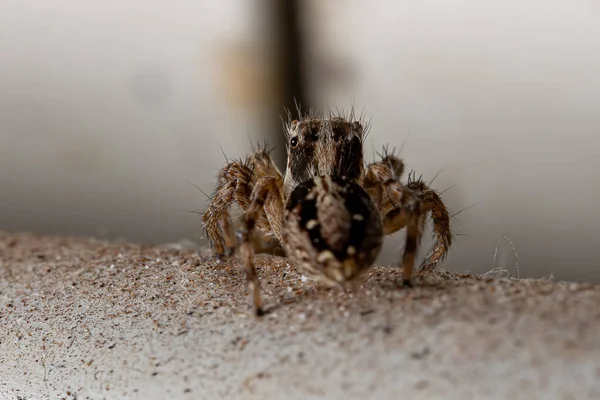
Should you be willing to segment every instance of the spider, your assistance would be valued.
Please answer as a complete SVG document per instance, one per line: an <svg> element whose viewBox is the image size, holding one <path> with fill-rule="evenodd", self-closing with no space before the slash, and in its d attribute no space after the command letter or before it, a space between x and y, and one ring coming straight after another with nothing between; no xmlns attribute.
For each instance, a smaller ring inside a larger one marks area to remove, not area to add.
<svg viewBox="0 0 600 400"><path fill-rule="evenodd" d="M427 217L431 213L436 244L422 265L432 266L445 258L453 239L449 224L449 213L439 194L420 179L409 178L405 185L400 179L404 171L404 162L385 148L378 161L365 164L363 157L363 145L367 130L365 122L341 115L327 116L312 114L285 122L284 127L287 138L287 166L284 176L271 160L267 146L260 148L244 160L230 162L219 171L214 195L202 217L204 228L218 259L233 255L237 250L244 266L249 292L253 299L254 311L258 317L264 314L259 281L254 261L256 243L253 234L258 230L263 238L282 246L289 260L305 274L329 286L340 286L360 276L372 266L381 249L384 236L406 228L406 242L401 262L404 287L410 287L417 253ZM239 228L235 236L228 209L235 201L242 211Z"/></svg>

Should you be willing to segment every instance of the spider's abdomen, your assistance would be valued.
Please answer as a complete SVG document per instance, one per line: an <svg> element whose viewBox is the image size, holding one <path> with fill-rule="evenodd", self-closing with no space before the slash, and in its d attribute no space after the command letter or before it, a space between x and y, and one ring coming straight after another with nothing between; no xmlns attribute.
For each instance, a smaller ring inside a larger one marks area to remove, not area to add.
<svg viewBox="0 0 600 400"><path fill-rule="evenodd" d="M286 254L295 265L306 273L330 284L341 283L353 279L372 265L381 248L383 233L381 218L370 197L359 184L342 177L328 176L320 176L298 185L289 196L285 211L282 235L283 243Z"/></svg>

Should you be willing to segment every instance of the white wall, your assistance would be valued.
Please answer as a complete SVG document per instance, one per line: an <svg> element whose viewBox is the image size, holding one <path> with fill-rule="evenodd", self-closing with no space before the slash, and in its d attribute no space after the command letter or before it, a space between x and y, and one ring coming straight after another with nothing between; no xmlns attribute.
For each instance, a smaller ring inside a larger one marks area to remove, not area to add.
<svg viewBox="0 0 600 400"><path fill-rule="evenodd" d="M246 132L257 124L246 108L232 101L242 96L230 92L230 83L224 78L231 52L248 45L244 38L255 37L254 4L241 0L228 0L219 2L114 0L101 2L62 0L43 2L32 0L2 0L0 9L0 228L126 237L146 241L174 240L193 235L198 239L201 231L197 216L173 210L202 208L204 197L185 180L209 186L223 158L218 142L232 155L243 155L247 146Z"/></svg>
<svg viewBox="0 0 600 400"><path fill-rule="evenodd" d="M509 235L517 249L522 276L543 276L553 273L557 279L600 280L598 257L600 218L595 207L598 201L600 93L600 3L589 1L350 1L310 2L309 17L313 60L310 64L314 101L337 107L354 106L373 118L370 137L374 146L406 144L402 153L410 167L430 178L443 169L433 185L440 190L455 185L445 196L454 212L476 203L454 220L455 227L467 235L458 238L447 266L483 272L490 269L496 242L501 235ZM175 209L203 209L204 196L184 181L188 179L210 191L215 171L223 162L219 143L230 156L242 156L248 149L246 131L260 139L264 122L253 102L266 97L264 85L256 85L260 61L253 40L260 26L255 2L238 0L216 2L178 1L139 1L3 0L0 4L0 229L119 236L145 241L200 239L199 219ZM499 264L515 273L511 247L505 242L500 249ZM394 247L400 245L400 238L392 238L381 261L391 263Z"/></svg>

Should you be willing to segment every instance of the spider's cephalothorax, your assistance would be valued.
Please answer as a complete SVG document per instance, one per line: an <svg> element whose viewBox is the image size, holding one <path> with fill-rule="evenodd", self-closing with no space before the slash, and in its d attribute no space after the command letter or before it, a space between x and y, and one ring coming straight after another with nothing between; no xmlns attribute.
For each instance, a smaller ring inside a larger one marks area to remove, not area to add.
<svg viewBox="0 0 600 400"><path fill-rule="evenodd" d="M340 117L319 118L311 116L287 123L288 147L288 159L285 178L272 162L266 147L259 150L244 161L230 163L220 171L216 190L210 205L203 215L204 228L218 256L231 255L237 247L244 264L257 316L263 313L259 283L254 262L253 232L258 229L264 238L273 240L281 244L292 263L303 272L329 285L343 284L357 277L372 265L381 248L383 236L407 227L406 243L402 264L405 285L410 285L416 254L427 216L431 211L437 243L423 264L431 266L444 258L452 241L448 212L439 195L420 180L413 180L404 185L399 181L403 171L403 162L393 154L384 153L379 161L365 165L363 158L363 140L366 132L363 123ZM228 210L235 200L243 212L236 242Z"/></svg>
<svg viewBox="0 0 600 400"><path fill-rule="evenodd" d="M356 182L362 175L364 169L363 160L363 138L365 133L363 126L360 122L349 122L342 118L332 118L330 119L311 119L300 121L294 120L288 127L288 158L285 176L285 193L287 197L295 187L317 176L340 176Z"/></svg>

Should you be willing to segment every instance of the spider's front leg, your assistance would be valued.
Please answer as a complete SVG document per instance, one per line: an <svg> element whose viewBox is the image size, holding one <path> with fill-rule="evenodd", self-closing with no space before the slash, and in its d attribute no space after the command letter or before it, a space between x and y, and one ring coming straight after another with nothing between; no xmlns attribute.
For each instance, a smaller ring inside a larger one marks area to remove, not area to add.
<svg viewBox="0 0 600 400"><path fill-rule="evenodd" d="M253 190L250 203L242 217L241 226L237 233L241 258L244 265L250 294L253 299L254 310L257 316L262 316L264 313L260 290L260 285L254 261L254 249L252 238L258 219L264 212L277 237L280 237L284 205L284 200L282 194L282 187L276 177L263 177L256 184Z"/></svg>
<svg viewBox="0 0 600 400"><path fill-rule="evenodd" d="M216 189L208 207L203 214L202 219L205 231L212 247L218 258L233 255L235 248L235 242L229 210L230 206L235 202L243 212L248 208L253 188L261 177L272 176L277 180L283 182L282 175L272 161L265 146L244 161L230 162L219 171ZM258 219L258 226L264 232L273 232L266 216L262 215Z"/></svg>

